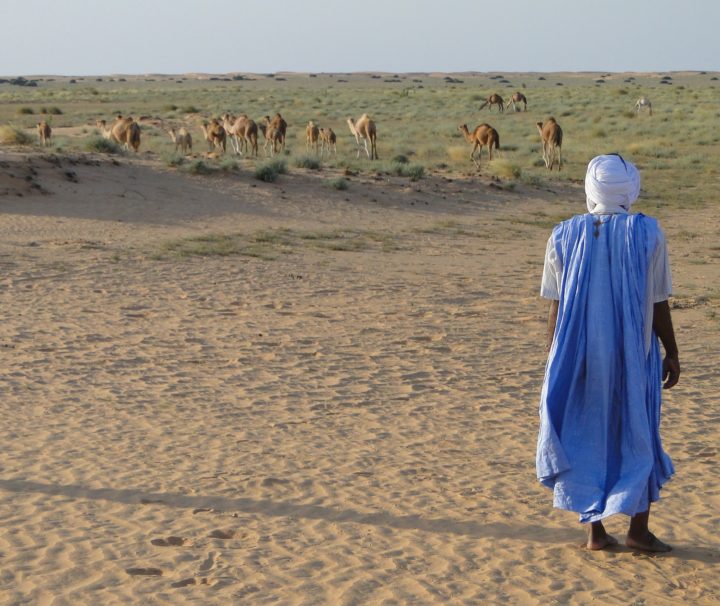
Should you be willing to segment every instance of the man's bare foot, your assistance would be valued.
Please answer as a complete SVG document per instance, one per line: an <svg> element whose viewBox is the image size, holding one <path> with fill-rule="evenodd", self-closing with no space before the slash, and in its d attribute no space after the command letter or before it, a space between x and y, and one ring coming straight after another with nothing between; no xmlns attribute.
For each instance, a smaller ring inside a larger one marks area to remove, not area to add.
<svg viewBox="0 0 720 606"><path fill-rule="evenodd" d="M603 522L594 522L590 524L586 546L587 550L601 550L618 544L617 539L607 533L602 523Z"/></svg>
<svg viewBox="0 0 720 606"><path fill-rule="evenodd" d="M618 540L611 535L605 533L604 536L596 539L592 539L589 535L586 545L587 550L600 550L617 545L618 545Z"/></svg>
<svg viewBox="0 0 720 606"><path fill-rule="evenodd" d="M625 542L626 546L631 549L654 553L663 553L671 551L672 547L658 539L655 535L648 531L645 537L639 539L628 535Z"/></svg>

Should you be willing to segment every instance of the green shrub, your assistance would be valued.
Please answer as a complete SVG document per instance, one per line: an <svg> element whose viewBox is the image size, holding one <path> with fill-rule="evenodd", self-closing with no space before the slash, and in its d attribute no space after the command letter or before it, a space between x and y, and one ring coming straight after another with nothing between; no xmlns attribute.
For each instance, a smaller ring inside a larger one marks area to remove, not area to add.
<svg viewBox="0 0 720 606"><path fill-rule="evenodd" d="M185 159L182 155L175 153L170 153L172 154L167 154L163 156L163 160L166 165L172 167L177 167L181 166L185 163Z"/></svg>
<svg viewBox="0 0 720 606"><path fill-rule="evenodd" d="M285 160L276 159L265 162L257 167L254 174L255 178L267 182L274 182L280 174L287 174L287 166Z"/></svg>
<svg viewBox="0 0 720 606"><path fill-rule="evenodd" d="M49 108L48 109L47 113L53 115L61 115L63 114L62 110L58 107L54 106Z"/></svg>
<svg viewBox="0 0 720 606"><path fill-rule="evenodd" d="M3 125L5 126L0 126L0 144L5 145L30 145L33 141L32 137L23 130L13 126Z"/></svg>
<svg viewBox="0 0 720 606"><path fill-rule="evenodd" d="M392 162L395 163L404 164L408 164L409 162L408 158L406 155L402 154L398 154L392 158Z"/></svg>
<svg viewBox="0 0 720 606"><path fill-rule="evenodd" d="M520 179L522 172L520 166L517 165L505 159L495 159L490 162L490 172L496 176L507 179Z"/></svg>
<svg viewBox="0 0 720 606"><path fill-rule="evenodd" d="M346 190L349 188L349 184L348 180L342 177L339 177L327 180L324 182L328 186L338 190Z"/></svg>
<svg viewBox="0 0 720 606"><path fill-rule="evenodd" d="M114 154L120 153L121 149L119 145L113 141L100 136L95 136L87 140L84 146L86 151L103 153Z"/></svg>
<svg viewBox="0 0 720 606"><path fill-rule="evenodd" d="M296 159L294 163L296 167L308 169L313 170L318 170L322 167L319 159L311 156L301 156Z"/></svg>
<svg viewBox="0 0 720 606"><path fill-rule="evenodd" d="M398 163L393 163L390 172L395 175L403 177L409 177L411 181L416 181L423 178L425 168L421 165L413 165Z"/></svg>
<svg viewBox="0 0 720 606"><path fill-rule="evenodd" d="M32 115L34 114L34 110L32 108L28 107L22 107L18 108L17 113L21 115Z"/></svg>
<svg viewBox="0 0 720 606"><path fill-rule="evenodd" d="M193 105L190 105L183 108L182 107L182 112L185 113L191 114L192 113L199 113L200 111L198 108Z"/></svg>
<svg viewBox="0 0 720 606"><path fill-rule="evenodd" d="M239 168L239 165L236 159L232 157L224 157L219 163L219 169L225 172L230 172L235 170Z"/></svg>
<svg viewBox="0 0 720 606"><path fill-rule="evenodd" d="M211 173L212 171L211 167L206 164L203 159L195 159L187 165L185 170L191 174L195 174L206 175Z"/></svg>

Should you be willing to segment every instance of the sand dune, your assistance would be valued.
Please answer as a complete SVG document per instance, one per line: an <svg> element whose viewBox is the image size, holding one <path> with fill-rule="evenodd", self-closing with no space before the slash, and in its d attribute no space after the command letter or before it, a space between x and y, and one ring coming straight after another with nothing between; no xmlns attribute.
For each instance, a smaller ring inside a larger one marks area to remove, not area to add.
<svg viewBox="0 0 720 606"><path fill-rule="evenodd" d="M551 224L585 206L579 188L558 185L551 191L504 191L490 181L429 177L418 183L353 178L346 192L329 189L314 175L294 174L268 185L244 175L189 177L139 160L8 154L0 155L0 298L4 312L0 335L3 369L0 426L4 454L0 468L0 604L554 604L712 604L720 600L718 400L714 365L718 347L716 218L711 209L660 214L668 236L676 286L675 319L684 370L680 385L666 396L663 435L678 472L653 512L655 532L676 547L669 555L650 557L622 548L594 554L579 547L584 535L574 516L552 510L550 494L534 481L536 410L544 362L545 305L537 296L545 243ZM201 244L217 254L220 236L231 238L235 254L194 256ZM608 529L622 536L626 520L611 519Z"/></svg>

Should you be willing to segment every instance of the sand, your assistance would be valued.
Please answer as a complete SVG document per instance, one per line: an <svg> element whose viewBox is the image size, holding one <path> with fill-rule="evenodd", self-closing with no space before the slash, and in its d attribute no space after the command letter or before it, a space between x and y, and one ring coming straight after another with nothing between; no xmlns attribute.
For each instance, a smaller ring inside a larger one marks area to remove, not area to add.
<svg viewBox="0 0 720 606"><path fill-rule="evenodd" d="M246 169L230 175L193 176L172 171L143 158L61 157L9 151L0 155L0 351L3 366L0 426L0 604L388 604L711 604L720 601L719 401L716 386L718 279L717 214L708 209L662 211L675 278L674 318L684 372L680 384L666 395L662 433L678 472L653 510L653 530L676 550L654 558L622 547L598 553L582 549L583 531L573 514L552 510L550 493L534 480L537 405L543 369L546 305L537 295L545 244L551 224L585 208L579 184L510 191L487 179L430 176L420 181L351 176L347 192L328 188L324 176L295 169L272 185L256 181ZM245 239L264 233L274 259L241 255L181 256L164 245L200 236L234 235ZM622 538L627 520L617 517L608 522L609 530Z"/></svg>

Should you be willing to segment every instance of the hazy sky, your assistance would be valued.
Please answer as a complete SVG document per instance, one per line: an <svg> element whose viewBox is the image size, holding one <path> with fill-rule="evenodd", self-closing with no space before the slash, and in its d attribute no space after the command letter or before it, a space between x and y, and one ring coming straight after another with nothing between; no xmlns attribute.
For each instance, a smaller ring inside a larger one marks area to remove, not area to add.
<svg viewBox="0 0 720 606"><path fill-rule="evenodd" d="M364 0L360 3L335 0L0 0L0 75L86 75L151 73L312 71L316 72L377 71L627 71L720 70L720 0Z"/></svg>

